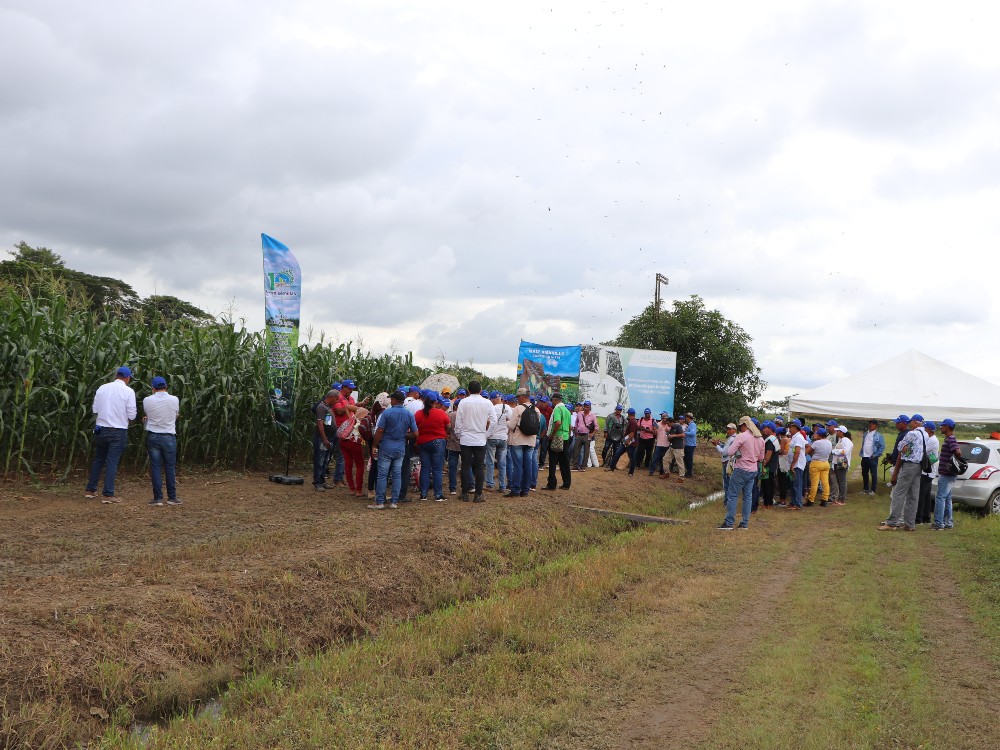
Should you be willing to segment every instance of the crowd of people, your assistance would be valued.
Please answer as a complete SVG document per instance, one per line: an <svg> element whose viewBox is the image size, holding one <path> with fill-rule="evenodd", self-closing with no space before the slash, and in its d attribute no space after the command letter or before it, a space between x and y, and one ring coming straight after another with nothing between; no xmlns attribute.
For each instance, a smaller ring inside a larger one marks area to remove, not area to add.
<svg viewBox="0 0 1000 750"><path fill-rule="evenodd" d="M566 405L560 393L537 397L522 387L515 394L484 393L478 380L463 388L438 392L409 385L356 402L357 383L349 379L334 383L314 409L313 452L313 487L320 492L331 489L326 477L332 472L332 486L345 486L354 496L375 499L367 507L378 511L410 500L413 460L420 461L416 480L420 498L445 502L445 489L465 501L484 502L486 491L497 489L507 497L525 497L534 490L570 490L573 472L601 466L613 473L627 455L629 477L638 469L680 482L693 476L698 427L691 412L675 418L665 412L655 421L648 407L639 418L635 409L619 406L600 424L589 401ZM948 418L936 423L902 413L895 421L896 435L891 453L874 418L856 442L849 429L835 420L810 425L778 416L761 422L746 415L726 426L726 439L710 439L720 458L726 513L719 530L747 529L753 513L762 508L783 508L793 512L812 507L844 506L847 501L847 478L856 448L861 462L862 495L877 495L879 462L892 471L889 514L879 531L912 530L921 523L942 531L953 527L951 489L965 462L954 435L955 422ZM127 445L128 424L138 416L131 370L125 365L94 394L95 450L84 497L95 498L103 471L102 502L120 503L115 493L116 468ZM154 506L166 504L180 505L176 487L176 424L180 414L178 398L168 393L165 377L153 377L153 393L142 400ZM538 487L539 474L549 462L545 485ZM601 435L604 440L599 460L596 446ZM937 479L937 493L931 498L933 480Z"/></svg>

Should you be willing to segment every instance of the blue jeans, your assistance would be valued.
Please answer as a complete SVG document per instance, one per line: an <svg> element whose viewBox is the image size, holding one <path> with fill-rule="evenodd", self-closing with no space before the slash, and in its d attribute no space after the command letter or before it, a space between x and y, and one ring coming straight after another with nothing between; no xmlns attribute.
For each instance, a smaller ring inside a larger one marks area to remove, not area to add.
<svg viewBox="0 0 1000 750"><path fill-rule="evenodd" d="M115 493L115 480L119 462L127 446L127 429L102 427L95 439L95 454L91 467L86 490L91 493L96 491L102 469L105 469L105 475L103 493L104 497L113 497Z"/></svg>
<svg viewBox="0 0 1000 750"><path fill-rule="evenodd" d="M447 442L446 439L434 439L418 446L421 463L420 478L420 487L421 497L426 497L433 479L434 498L443 498L443 465Z"/></svg>
<svg viewBox="0 0 1000 750"><path fill-rule="evenodd" d="M935 528L949 528L953 527L953 514L952 491L956 476L950 476L940 475L938 478L938 487L935 499L934 516L933 524Z"/></svg>
<svg viewBox="0 0 1000 750"><path fill-rule="evenodd" d="M456 492L458 487L458 470L461 459L461 451L448 450L449 478L449 488L450 492ZM463 466L463 473L468 473L469 478L466 484L471 486L472 482L471 473L471 467Z"/></svg>
<svg viewBox="0 0 1000 750"><path fill-rule="evenodd" d="M325 448L322 438L314 431L312 438L313 448L313 484L317 486L325 484L326 478L326 473L331 459L332 441L330 449Z"/></svg>
<svg viewBox="0 0 1000 750"><path fill-rule="evenodd" d="M162 490L161 471L165 479L168 500L176 500L176 437L172 434L147 432L146 442L150 463L150 473L154 500L161 501L163 496Z"/></svg>
<svg viewBox="0 0 1000 750"><path fill-rule="evenodd" d="M532 450L530 462L530 488L533 489L537 487L537 481L539 470L539 456L541 440L536 438L536 443Z"/></svg>
<svg viewBox="0 0 1000 750"><path fill-rule="evenodd" d="M507 465L506 461L507 441L499 439L488 439L486 448L485 461L485 486L491 489L494 487L494 467L496 466L498 473L498 480L500 491L506 490L507 484Z"/></svg>
<svg viewBox="0 0 1000 750"><path fill-rule="evenodd" d="M654 449L651 461L649 467L649 475L651 476L658 470L660 474L665 473L663 463L663 458L669 448L666 446L656 446Z"/></svg>
<svg viewBox="0 0 1000 750"><path fill-rule="evenodd" d="M617 449L613 457L609 468L616 471L618 462L621 456L627 453L629 457L629 475L633 474L635 465L635 457L637 445L634 441L629 447L622 442Z"/></svg>
<svg viewBox="0 0 1000 750"><path fill-rule="evenodd" d="M728 492L729 480L729 476L726 471L727 467L727 463L723 461L722 466L722 475L723 487L724 499Z"/></svg>
<svg viewBox="0 0 1000 750"><path fill-rule="evenodd" d="M403 462L405 451L401 449L379 450L378 467L378 478L376 484L376 496L375 501L377 505L384 505L386 498L386 493L389 477L391 470L392 483L391 502L397 504L402 482Z"/></svg>
<svg viewBox="0 0 1000 750"><path fill-rule="evenodd" d="M509 447L508 451L513 461L513 470L509 486L511 492L523 496L528 496L533 475L532 470L532 456L535 450L535 446L525 445L515 445Z"/></svg>
<svg viewBox="0 0 1000 750"><path fill-rule="evenodd" d="M419 455L414 440L407 440L401 467L401 488L398 497L399 500L405 500L409 488L411 483L411 467L413 457Z"/></svg>
<svg viewBox="0 0 1000 750"><path fill-rule="evenodd" d="M790 505L802 508L803 502L803 492L804 470L801 468L796 468L793 470L792 493Z"/></svg>
<svg viewBox="0 0 1000 750"><path fill-rule="evenodd" d="M331 439L331 446L328 452L328 457L326 460L327 467L331 460L335 460L335 466L333 476L333 482L343 482L345 478L345 463L342 451L340 447L340 439L335 435Z"/></svg>
<svg viewBox="0 0 1000 750"><path fill-rule="evenodd" d="M751 515L752 499L752 491L757 472L744 469L737 468L731 473L726 498L726 510L725 525L730 527L734 526L736 508L738 499L742 496L741 521L740 526L747 526Z"/></svg>

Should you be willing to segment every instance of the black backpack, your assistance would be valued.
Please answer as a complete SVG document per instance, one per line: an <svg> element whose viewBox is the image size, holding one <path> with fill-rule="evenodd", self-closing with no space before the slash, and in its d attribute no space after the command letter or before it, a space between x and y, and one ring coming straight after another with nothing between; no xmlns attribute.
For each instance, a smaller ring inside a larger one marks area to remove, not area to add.
<svg viewBox="0 0 1000 750"><path fill-rule="evenodd" d="M522 434L530 436L538 435L540 428L540 424L539 415L535 406L531 405L523 411L518 424L518 428Z"/></svg>

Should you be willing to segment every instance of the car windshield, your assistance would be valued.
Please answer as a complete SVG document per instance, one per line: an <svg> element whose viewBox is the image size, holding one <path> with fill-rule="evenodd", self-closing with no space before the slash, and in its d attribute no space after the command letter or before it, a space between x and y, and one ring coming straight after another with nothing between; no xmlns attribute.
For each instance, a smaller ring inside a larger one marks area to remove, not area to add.
<svg viewBox="0 0 1000 750"><path fill-rule="evenodd" d="M981 444L966 442L959 442L959 446L962 456L968 460L970 464L985 464L989 462L991 452L989 447Z"/></svg>

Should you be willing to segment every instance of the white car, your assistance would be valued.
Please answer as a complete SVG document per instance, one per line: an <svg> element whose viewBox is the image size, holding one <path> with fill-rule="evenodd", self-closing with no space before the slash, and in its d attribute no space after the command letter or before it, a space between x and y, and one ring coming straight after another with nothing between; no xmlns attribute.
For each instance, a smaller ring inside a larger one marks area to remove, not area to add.
<svg viewBox="0 0 1000 750"><path fill-rule="evenodd" d="M991 514L1000 514L1000 440L958 440L961 455L969 462L967 470L957 478L953 486L952 500L976 508L984 515ZM936 493L936 479L931 493Z"/></svg>

